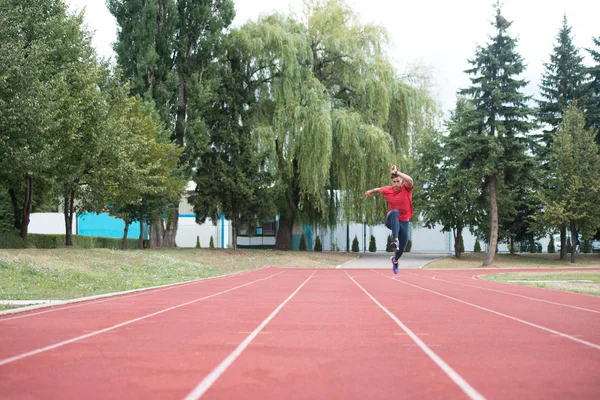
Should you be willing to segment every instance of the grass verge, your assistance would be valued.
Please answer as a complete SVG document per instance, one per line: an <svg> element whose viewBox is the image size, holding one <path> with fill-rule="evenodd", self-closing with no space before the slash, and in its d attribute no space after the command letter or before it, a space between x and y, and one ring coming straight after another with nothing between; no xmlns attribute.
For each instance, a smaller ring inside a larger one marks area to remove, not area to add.
<svg viewBox="0 0 600 400"><path fill-rule="evenodd" d="M289 252L268 250L189 249L147 250L121 250L61 248L62 249L0 249L0 300L64 300L121 291L168 284L256 269L267 266L310 268L332 268L354 258L354 255L343 253Z"/></svg>
<svg viewBox="0 0 600 400"><path fill-rule="evenodd" d="M542 254L518 253L513 255L509 254L496 254L492 265L484 267L482 265L486 253L465 253L459 260L453 256L449 256L431 263L424 267L430 269L451 268L478 268L482 269L497 268L554 268L577 267L600 267L600 254L578 254L576 257L576 264L570 263L570 259L566 260L560 260L559 255L546 253Z"/></svg>
<svg viewBox="0 0 600 400"><path fill-rule="evenodd" d="M480 277L487 280L542 288L546 288L593 295L600 296L600 271L557 271L555 272L526 272L508 273L484 275Z"/></svg>

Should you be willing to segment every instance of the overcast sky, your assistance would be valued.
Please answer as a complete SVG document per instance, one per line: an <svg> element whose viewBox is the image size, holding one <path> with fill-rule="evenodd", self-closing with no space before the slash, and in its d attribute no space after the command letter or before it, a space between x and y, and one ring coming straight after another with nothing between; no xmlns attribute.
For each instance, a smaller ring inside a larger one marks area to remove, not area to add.
<svg viewBox="0 0 600 400"><path fill-rule="evenodd" d="M389 53L399 73L405 73L411 65L422 65L432 69L435 82L434 93L446 111L454 108L457 89L468 87L471 82L463 71L470 67L466 60L473 57L477 45L484 45L493 32L490 24L494 14L492 6L495 0L345 0L359 14L363 22L381 25L387 29L392 43ZM528 68L521 77L530 81L525 93L537 96L540 79L544 70L543 63L548 62L565 14L572 29L574 44L582 49L586 64L592 63L589 55L583 48L593 48L592 37L600 37L600 26L597 21L600 14L600 1L580 0L503 0L503 16L514 23L508 33L519 39L517 50L525 59ZM86 20L90 29L95 32L94 43L100 56L113 57L111 44L116 39L116 26L113 18L106 8L104 0L66 0L73 10L86 9ZM302 0L235 0L236 12L235 27L262 14L274 11L287 12L291 10L300 13L302 9Z"/></svg>

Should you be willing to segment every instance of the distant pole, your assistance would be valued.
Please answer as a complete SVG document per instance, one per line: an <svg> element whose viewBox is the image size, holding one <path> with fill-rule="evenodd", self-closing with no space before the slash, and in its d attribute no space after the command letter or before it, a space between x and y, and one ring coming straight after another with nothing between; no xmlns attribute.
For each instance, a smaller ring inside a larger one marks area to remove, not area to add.
<svg viewBox="0 0 600 400"><path fill-rule="evenodd" d="M367 223L363 222L363 252L366 253L366 224Z"/></svg>
<svg viewBox="0 0 600 400"><path fill-rule="evenodd" d="M224 248L225 248L225 219L224 214L221 214L221 247Z"/></svg>
<svg viewBox="0 0 600 400"><path fill-rule="evenodd" d="M350 252L350 248L349 231L349 223L347 223L347 250L345 251Z"/></svg>

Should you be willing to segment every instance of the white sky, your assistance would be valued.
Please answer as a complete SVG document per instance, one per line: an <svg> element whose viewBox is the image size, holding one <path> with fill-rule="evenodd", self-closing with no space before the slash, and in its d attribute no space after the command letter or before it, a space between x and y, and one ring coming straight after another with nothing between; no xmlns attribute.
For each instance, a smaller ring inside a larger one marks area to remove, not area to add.
<svg viewBox="0 0 600 400"><path fill-rule="evenodd" d="M434 92L446 112L454 107L457 90L470 86L470 81L463 71L469 67L467 59L473 57L477 45L484 45L492 31L490 23L494 14L492 6L496 0L345 0L360 15L363 22L381 25L387 29L392 43L389 53L399 73L403 73L412 65L418 64L432 69L436 85ZM502 14L513 23L509 31L511 36L519 38L517 50L525 59L528 68L521 77L530 81L525 93L536 96L543 71L543 63L548 62L565 12L572 31L574 44L580 48L587 65L592 60L584 49L593 47L592 37L600 37L600 26L597 21L600 10L600 1L580 0L503 0ZM116 25L103 0L65 0L75 11L86 7L86 20L90 29L95 32L94 43L99 55L106 57L114 57L110 44L116 40ZM236 10L235 27L256 18L261 14L273 11L287 12L291 10L301 14L303 0L235 0Z"/></svg>

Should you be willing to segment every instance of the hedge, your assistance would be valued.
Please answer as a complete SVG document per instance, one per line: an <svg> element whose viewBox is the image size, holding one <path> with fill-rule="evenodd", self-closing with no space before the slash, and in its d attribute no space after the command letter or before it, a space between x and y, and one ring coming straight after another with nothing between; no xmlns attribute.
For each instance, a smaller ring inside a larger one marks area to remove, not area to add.
<svg viewBox="0 0 600 400"><path fill-rule="evenodd" d="M42 249L51 249L65 246L66 238L64 234L28 234L26 243L24 243L18 234L13 232L0 232L0 248L21 248L32 247ZM100 248L121 249L122 239L118 238L95 237L91 236L72 235L73 246L87 249ZM127 249L138 249L138 239L126 239L126 245ZM148 241L144 239L144 248L148 246Z"/></svg>

